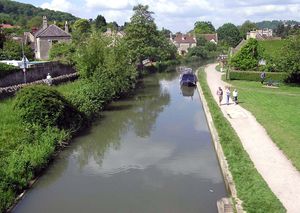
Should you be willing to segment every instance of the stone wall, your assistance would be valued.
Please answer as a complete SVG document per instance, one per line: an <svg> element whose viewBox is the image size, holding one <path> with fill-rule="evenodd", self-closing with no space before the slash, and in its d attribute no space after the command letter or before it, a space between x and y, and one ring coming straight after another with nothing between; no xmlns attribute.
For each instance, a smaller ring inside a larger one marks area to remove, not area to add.
<svg viewBox="0 0 300 213"><path fill-rule="evenodd" d="M0 100L3 99L13 96L18 90L24 87L29 85L42 84L46 84L45 79L41 80L40 80L25 84L20 84L12 86L6 87L0 87ZM56 85L69 81L73 81L77 79L78 77L78 73L72 73L70 74L63 75L56 77L54 77L51 84Z"/></svg>
<svg viewBox="0 0 300 213"><path fill-rule="evenodd" d="M48 63L37 64L35 65L31 68L27 69L26 74L26 81L27 83L34 82L40 80L45 79L48 73L50 73L51 77L55 77L68 74L74 73L76 72L74 68L73 67L69 65L65 65L58 62L46 62ZM24 77L24 73L20 68L20 71L6 76L5 77L0 79L0 88L3 87L7 87L11 86L25 83Z"/></svg>

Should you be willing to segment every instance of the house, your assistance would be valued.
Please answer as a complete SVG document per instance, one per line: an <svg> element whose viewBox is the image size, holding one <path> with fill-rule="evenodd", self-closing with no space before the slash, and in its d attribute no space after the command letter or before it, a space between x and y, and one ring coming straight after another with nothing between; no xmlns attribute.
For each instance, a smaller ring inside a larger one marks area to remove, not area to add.
<svg viewBox="0 0 300 213"><path fill-rule="evenodd" d="M188 49L196 46L196 38L194 36L181 34L182 33L177 33L174 39L171 33L170 36L170 40L177 48L178 54L181 55L185 55L188 51Z"/></svg>
<svg viewBox="0 0 300 213"><path fill-rule="evenodd" d="M111 37L115 36L121 38L123 38L125 36L125 32L123 31L114 31L110 28L107 28L106 32L104 32L104 35L107 36Z"/></svg>
<svg viewBox="0 0 300 213"><path fill-rule="evenodd" d="M14 26L10 24L2 24L4 23L0 24L0 28L3 29L9 29L20 28L20 26Z"/></svg>
<svg viewBox="0 0 300 213"><path fill-rule="evenodd" d="M248 32L246 38L247 40L251 38L259 40L262 40L273 39L273 30L271 29L266 28L262 29L255 30Z"/></svg>
<svg viewBox="0 0 300 213"><path fill-rule="evenodd" d="M46 16L43 16L43 24L41 29L30 32L25 32L24 37L25 35L25 42L27 43L31 43L33 48L34 48L35 54L35 58L38 59L47 60L49 57L49 52L53 44L63 42L71 42L71 36L69 33L68 23L66 21L65 25L65 29L64 30L60 28L54 24L48 25L47 19Z"/></svg>
<svg viewBox="0 0 300 213"><path fill-rule="evenodd" d="M215 43L216 45L218 42L218 37L217 33L212 33L214 34L203 34L199 35L202 36L206 41Z"/></svg>

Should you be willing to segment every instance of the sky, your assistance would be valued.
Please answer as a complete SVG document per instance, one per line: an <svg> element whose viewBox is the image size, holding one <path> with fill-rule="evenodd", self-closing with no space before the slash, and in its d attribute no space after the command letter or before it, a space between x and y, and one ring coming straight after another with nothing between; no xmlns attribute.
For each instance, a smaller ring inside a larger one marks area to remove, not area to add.
<svg viewBox="0 0 300 213"><path fill-rule="evenodd" d="M255 22L266 20L293 20L300 21L300 0L213 0L15 0L20 2L32 4L39 7L68 12L80 18L95 18L99 14L104 16L107 22L116 21L119 25L123 25L125 21L129 21L133 13L132 8L139 3L149 5L149 10L153 12L156 23L160 29L163 27L174 32L186 32L192 29L196 21L210 21L217 28L228 22L240 25L247 20Z"/></svg>

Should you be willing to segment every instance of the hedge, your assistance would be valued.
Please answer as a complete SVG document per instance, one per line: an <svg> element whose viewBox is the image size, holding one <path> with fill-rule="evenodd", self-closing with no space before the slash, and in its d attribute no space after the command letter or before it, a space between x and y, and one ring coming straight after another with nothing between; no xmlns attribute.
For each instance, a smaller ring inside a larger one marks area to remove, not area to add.
<svg viewBox="0 0 300 213"><path fill-rule="evenodd" d="M11 74L11 73L20 71L20 69L15 67L15 66L4 64L6 63L1 63L0 61L0 78L2 78L9 74Z"/></svg>
<svg viewBox="0 0 300 213"><path fill-rule="evenodd" d="M230 72L229 76L230 80L239 80L256 81L261 81L261 80L260 76L261 72L253 71L230 71ZM283 82L289 77L288 73L282 72L266 72L266 76L265 81L272 80L276 81Z"/></svg>

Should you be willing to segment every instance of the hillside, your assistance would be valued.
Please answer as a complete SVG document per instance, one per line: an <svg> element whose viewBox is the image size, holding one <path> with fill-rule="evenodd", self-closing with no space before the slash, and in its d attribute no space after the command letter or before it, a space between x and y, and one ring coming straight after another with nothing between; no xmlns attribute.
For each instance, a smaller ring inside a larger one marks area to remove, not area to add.
<svg viewBox="0 0 300 213"><path fill-rule="evenodd" d="M48 20L51 21L55 21L53 20L60 22L67 21L71 22L76 20L78 18L72 15L73 14L63 12L46 9L39 8L29 4L26 4L8 0L0 0L0 23L7 23L11 24L29 28L32 27L37 27L36 25L40 26L42 16L47 16Z"/></svg>
<svg viewBox="0 0 300 213"><path fill-rule="evenodd" d="M259 29L267 28L275 30L279 24L287 24L291 25L295 24L299 24L300 22L299 22L292 20L284 20L286 21L280 20L274 20L270 21L265 21L257 22L255 23Z"/></svg>

